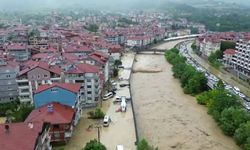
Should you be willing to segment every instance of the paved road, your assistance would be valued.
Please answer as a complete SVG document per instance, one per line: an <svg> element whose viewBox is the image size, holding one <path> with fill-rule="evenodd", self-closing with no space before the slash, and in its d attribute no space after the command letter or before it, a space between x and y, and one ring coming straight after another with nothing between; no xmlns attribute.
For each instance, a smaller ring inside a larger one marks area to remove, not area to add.
<svg viewBox="0 0 250 150"><path fill-rule="evenodd" d="M187 50L188 48L189 53L191 56L192 57L202 66L207 70L216 76L223 80L229 84L233 86L239 87L242 92L249 97L250 97L250 91L249 87L246 86L241 83L240 84L237 80L236 82L236 77L233 75L227 72L226 71L222 72L215 68L209 65L207 61L201 58L193 52L192 48L191 47L192 43L190 41L187 45Z"/></svg>

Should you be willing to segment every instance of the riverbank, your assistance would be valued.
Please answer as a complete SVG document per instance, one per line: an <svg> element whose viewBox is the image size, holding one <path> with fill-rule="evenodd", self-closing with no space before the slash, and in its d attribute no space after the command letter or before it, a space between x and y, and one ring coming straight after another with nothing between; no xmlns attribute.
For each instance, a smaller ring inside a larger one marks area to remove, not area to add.
<svg viewBox="0 0 250 150"><path fill-rule="evenodd" d="M135 112L137 119L138 130L140 138L145 138L152 144L163 150L168 149L198 150L198 149L221 150L235 150L239 149L231 138L224 136L222 132L212 118L208 115L205 107L198 105L194 97L184 94L178 81L172 76L171 65L165 61L164 56L154 55L137 55L135 64L133 69L136 70L139 68L148 69L156 68L162 70L162 72L154 73L142 73L138 72L132 75L131 84L132 93L134 102Z"/></svg>

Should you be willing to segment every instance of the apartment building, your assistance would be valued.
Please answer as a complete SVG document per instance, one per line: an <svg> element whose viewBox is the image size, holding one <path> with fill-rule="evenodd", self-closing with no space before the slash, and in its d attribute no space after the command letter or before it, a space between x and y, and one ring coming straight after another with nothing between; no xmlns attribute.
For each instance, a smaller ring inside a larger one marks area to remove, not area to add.
<svg viewBox="0 0 250 150"><path fill-rule="evenodd" d="M17 79L16 81L18 85L19 97L20 101L23 102L33 103L33 90L35 90L41 85L47 84L60 82L61 80L61 75L62 69L55 65L50 65L46 62L32 62L28 64L26 68L20 71L17 77Z"/></svg>
<svg viewBox="0 0 250 150"><path fill-rule="evenodd" d="M31 55L30 50L29 52L27 45L25 44L21 44L13 43L7 46L7 51L9 55L13 57L16 61L25 61L29 59Z"/></svg>
<svg viewBox="0 0 250 150"><path fill-rule="evenodd" d="M18 72L19 68L18 65L13 64L15 63L11 63L5 62L6 61L0 59L0 103L8 102L16 100L16 99L18 95L18 89L16 81L16 76Z"/></svg>
<svg viewBox="0 0 250 150"><path fill-rule="evenodd" d="M233 68L238 71L239 71L240 74L247 77L249 80L250 74L250 40L246 40L240 39L242 40L238 40L236 44L236 53L233 57L232 61L233 65Z"/></svg>
<svg viewBox="0 0 250 150"><path fill-rule="evenodd" d="M80 103L81 107L85 107L96 106L96 105L100 98L102 83L100 75L100 69L96 66L92 66L94 65L80 63L80 64L71 65L66 68L65 69L64 76L66 84L67 83L80 83L81 85Z"/></svg>
<svg viewBox="0 0 250 150"><path fill-rule="evenodd" d="M201 51L203 56L205 57L209 57L211 54L212 53L218 50L220 50L221 40L219 38L215 37L206 37L208 38L204 38L202 42L200 42L200 51Z"/></svg>

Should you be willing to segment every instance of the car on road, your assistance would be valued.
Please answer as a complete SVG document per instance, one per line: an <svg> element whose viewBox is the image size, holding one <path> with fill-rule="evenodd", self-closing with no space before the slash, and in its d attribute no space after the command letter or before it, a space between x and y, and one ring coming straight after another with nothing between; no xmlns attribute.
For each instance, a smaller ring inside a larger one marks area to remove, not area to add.
<svg viewBox="0 0 250 150"><path fill-rule="evenodd" d="M116 150L124 150L124 149L123 145L117 145L116 148Z"/></svg>
<svg viewBox="0 0 250 150"><path fill-rule="evenodd" d="M123 83L118 86L123 87L130 86L130 84L128 83Z"/></svg>
<svg viewBox="0 0 250 150"><path fill-rule="evenodd" d="M103 121L103 125L104 127L108 127L111 120L110 116L109 115L105 115Z"/></svg>
<svg viewBox="0 0 250 150"><path fill-rule="evenodd" d="M112 86L116 86L117 84L118 83L114 82L110 84L112 84Z"/></svg>
<svg viewBox="0 0 250 150"><path fill-rule="evenodd" d="M245 97L242 99L248 102L250 102L250 98L249 97Z"/></svg>
<svg viewBox="0 0 250 150"><path fill-rule="evenodd" d="M107 100L113 97L114 97L115 93L114 95L114 92L109 92L103 96L103 100Z"/></svg>
<svg viewBox="0 0 250 150"><path fill-rule="evenodd" d="M239 92L239 94L238 95L242 98L246 97L244 94Z"/></svg>
<svg viewBox="0 0 250 150"><path fill-rule="evenodd" d="M117 67L120 69L124 69L124 66L121 65Z"/></svg>

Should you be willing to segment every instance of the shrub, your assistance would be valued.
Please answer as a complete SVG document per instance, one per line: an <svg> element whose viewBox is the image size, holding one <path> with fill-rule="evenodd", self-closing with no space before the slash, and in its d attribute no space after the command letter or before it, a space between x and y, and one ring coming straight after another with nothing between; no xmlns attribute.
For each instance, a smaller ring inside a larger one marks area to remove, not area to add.
<svg viewBox="0 0 250 150"><path fill-rule="evenodd" d="M100 108L96 108L95 111L92 111L88 113L90 117L88 118L95 119L100 119L104 118L105 115Z"/></svg>
<svg viewBox="0 0 250 150"><path fill-rule="evenodd" d="M101 143L100 143L95 139L93 140L92 140L86 144L86 146L81 150L106 150L106 147Z"/></svg>

